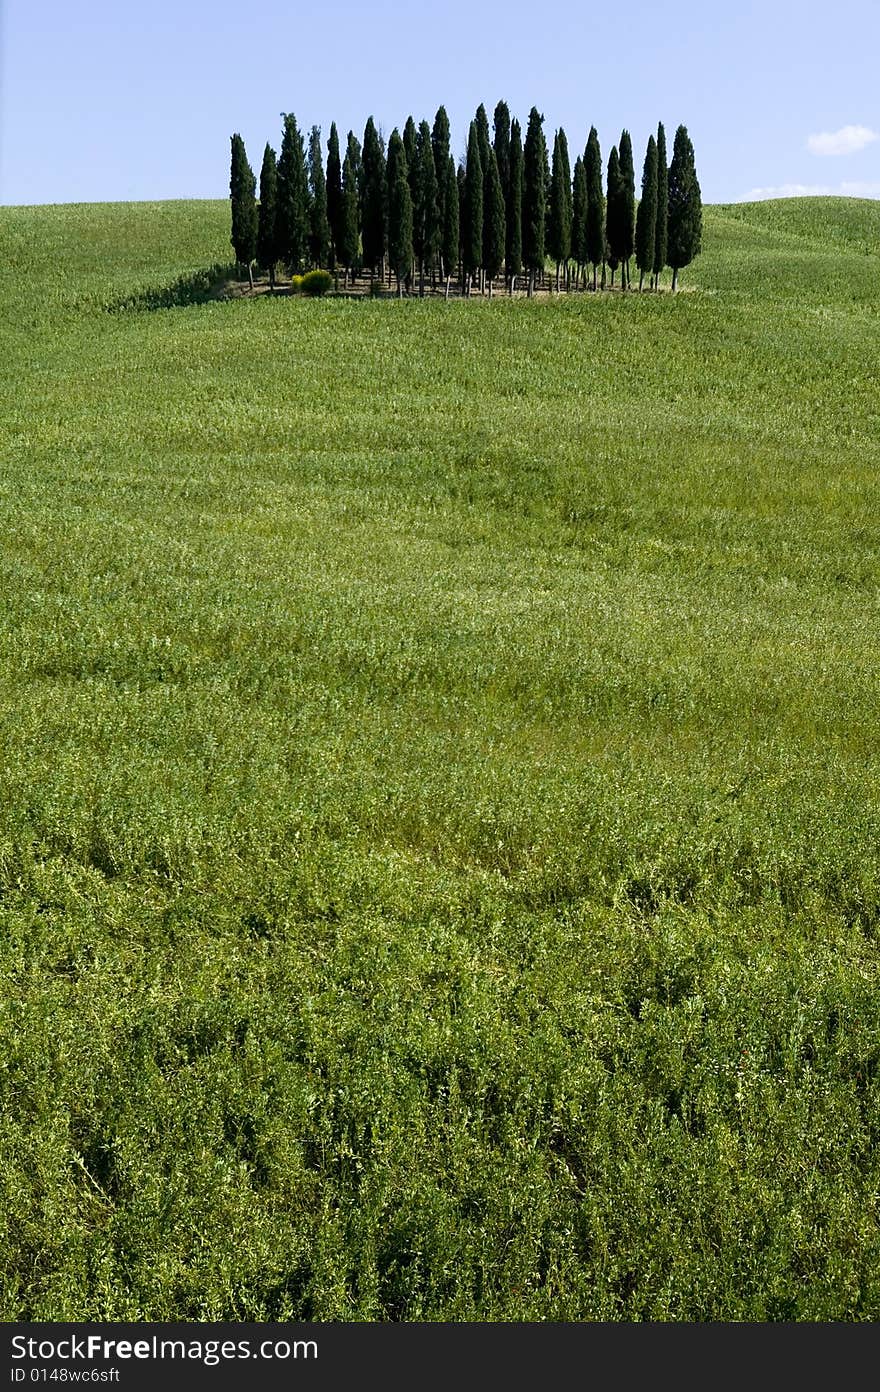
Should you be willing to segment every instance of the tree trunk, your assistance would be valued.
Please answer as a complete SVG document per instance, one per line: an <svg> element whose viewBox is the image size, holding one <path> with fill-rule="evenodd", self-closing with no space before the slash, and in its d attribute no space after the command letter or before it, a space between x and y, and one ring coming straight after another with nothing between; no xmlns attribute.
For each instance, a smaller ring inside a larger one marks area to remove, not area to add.
<svg viewBox="0 0 880 1392"><path fill-rule="evenodd" d="M516 275L512 274L509 279L509 293L510 297L513 297L515 289Z"/></svg>
<svg viewBox="0 0 880 1392"><path fill-rule="evenodd" d="M556 274L555 289L557 294L559 293L560 275L560 263L561 262L557 261L556 266Z"/></svg>
<svg viewBox="0 0 880 1392"><path fill-rule="evenodd" d="M445 284L445 293L444 297L446 301L449 297L450 285L450 276L447 272Z"/></svg>
<svg viewBox="0 0 880 1392"><path fill-rule="evenodd" d="M249 285L252 293L254 288L253 276L252 263L248 261L248 269Z"/></svg>
<svg viewBox="0 0 880 1392"><path fill-rule="evenodd" d="M420 299L424 297L425 287L424 262L420 260L420 272L419 295Z"/></svg>
<svg viewBox="0 0 880 1392"><path fill-rule="evenodd" d="M606 263L603 259L602 265L601 280L600 288L604 291L606 287Z"/></svg>
<svg viewBox="0 0 880 1392"><path fill-rule="evenodd" d="M275 288L275 270L274 265L270 265L269 272L270 292L274 294Z"/></svg>
<svg viewBox="0 0 880 1392"><path fill-rule="evenodd" d="M644 271L641 267L640 269L639 284L639 290L641 293L643 289Z"/></svg>
<svg viewBox="0 0 880 1392"><path fill-rule="evenodd" d="M493 277L489 276L488 279L488 297L491 301L493 290Z"/></svg>
<svg viewBox="0 0 880 1392"><path fill-rule="evenodd" d="M673 294L677 290L677 282L678 268L673 266L672 286L671 286Z"/></svg>

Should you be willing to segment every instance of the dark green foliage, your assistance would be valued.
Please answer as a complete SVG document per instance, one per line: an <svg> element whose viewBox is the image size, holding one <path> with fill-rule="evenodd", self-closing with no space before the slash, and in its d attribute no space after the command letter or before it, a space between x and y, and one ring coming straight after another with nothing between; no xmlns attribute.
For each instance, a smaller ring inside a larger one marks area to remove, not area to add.
<svg viewBox="0 0 880 1392"><path fill-rule="evenodd" d="M309 219L310 223L309 246L312 263L316 267L327 266L330 257L331 235L328 213L327 190L323 164L320 127L312 126L309 143Z"/></svg>
<svg viewBox="0 0 880 1392"><path fill-rule="evenodd" d="M447 172L447 165L450 155L450 129L448 116L445 107L441 105L436 112L431 135L431 140L438 191L438 224L442 231L445 225L445 207ZM441 252L445 268L445 252ZM457 259L457 248L452 262Z"/></svg>
<svg viewBox="0 0 880 1392"><path fill-rule="evenodd" d="M466 191L465 182L465 168L464 163L459 163L456 170L456 180L458 192L459 222L459 249L458 258L464 272L464 251Z"/></svg>
<svg viewBox="0 0 880 1392"><path fill-rule="evenodd" d="M629 263L634 250L635 208L635 177L631 137L625 128L621 135L619 154L621 185L620 236L620 249L623 266L622 279L626 289L629 284Z"/></svg>
<svg viewBox="0 0 880 1392"><path fill-rule="evenodd" d="M520 123L514 118L511 126L508 193L506 211L506 242L505 263L508 280L520 273L522 266L522 210L523 188L523 150Z"/></svg>
<svg viewBox="0 0 880 1392"><path fill-rule="evenodd" d="M305 274L301 280L301 292L307 296L318 297L325 295L331 288L333 284L333 275L327 269L315 268Z"/></svg>
<svg viewBox="0 0 880 1392"><path fill-rule="evenodd" d="M571 175L566 135L561 127L556 133L554 141L546 241L548 253L557 264L557 290L559 283L559 264L566 263L571 255L572 223L573 214Z"/></svg>
<svg viewBox="0 0 880 1392"><path fill-rule="evenodd" d="M405 153L413 207L415 209L416 194L417 146L417 129L412 116L409 116L405 124L402 137L403 148Z"/></svg>
<svg viewBox="0 0 880 1392"><path fill-rule="evenodd" d="M444 174L442 249L443 269L447 278L451 276L458 260L460 250L459 193L455 162L452 156L448 154Z"/></svg>
<svg viewBox="0 0 880 1392"><path fill-rule="evenodd" d="M328 152L326 178L327 194L327 211L330 228L332 265L342 258L338 257L342 212L342 172L338 134L335 121L331 125L328 143Z"/></svg>
<svg viewBox="0 0 880 1392"><path fill-rule="evenodd" d="M669 170L668 199L668 235L667 262L673 269L673 289L676 288L678 270L691 262L701 249L702 217L701 193L695 167L693 146L686 128L681 124L676 131L672 159Z"/></svg>
<svg viewBox="0 0 880 1392"><path fill-rule="evenodd" d="M277 213L278 245L279 257L294 274L299 270L307 254L309 229L308 208L308 188L303 141L293 114L285 114L277 181L278 195Z"/></svg>
<svg viewBox="0 0 880 1392"><path fill-rule="evenodd" d="M423 291L424 272L434 266L439 249L441 228L439 211L438 184L435 168L430 128L427 121L422 121L417 132L415 177L410 184L414 188L413 211L413 243L416 259L420 268L420 292Z"/></svg>
<svg viewBox="0 0 880 1392"><path fill-rule="evenodd" d="M545 255L545 235L547 190L545 182L546 148L542 127L543 118L533 106L530 113L524 148L522 238L523 261L534 278L534 273L543 270Z"/></svg>
<svg viewBox="0 0 880 1392"><path fill-rule="evenodd" d="M483 247L483 220L484 178L480 155L478 126L475 120L470 123L465 175L462 237L464 270L472 275L482 263Z"/></svg>
<svg viewBox="0 0 880 1392"><path fill-rule="evenodd" d="M578 156L575 163L573 179L572 212L572 240L571 251L579 271L584 267L589 259L587 233L587 188L586 173L583 158Z"/></svg>
<svg viewBox="0 0 880 1392"><path fill-rule="evenodd" d="M256 201L256 180L247 158L244 142L237 132L231 138L231 158L230 191L232 227L230 239L238 262L249 269L257 253L257 241L258 223Z"/></svg>
<svg viewBox="0 0 880 1392"><path fill-rule="evenodd" d="M475 116L475 120L481 168L485 179L488 170L490 142L488 117L485 107L482 103L478 106Z"/></svg>
<svg viewBox="0 0 880 1392"><path fill-rule="evenodd" d="M640 273L639 285L641 290L645 273L653 271L657 212L658 167L656 142L652 134L648 141L643 171L641 195L638 209L636 227L636 260Z"/></svg>
<svg viewBox="0 0 880 1392"><path fill-rule="evenodd" d="M511 121L507 102L499 101L496 106L493 119L493 148L495 153L499 176L506 206L509 198Z"/></svg>
<svg viewBox="0 0 880 1392"><path fill-rule="evenodd" d="M488 172L484 182L485 199L484 210L484 269L489 280L491 293L491 283L501 270L505 255L506 229L505 203L494 149L490 147L488 156L489 162Z"/></svg>
<svg viewBox="0 0 880 1392"><path fill-rule="evenodd" d="M411 274L413 255L413 213L406 155L400 134L395 127L389 140L387 168L388 188L388 246L390 263L398 281L398 293L402 294L403 281Z"/></svg>
<svg viewBox="0 0 880 1392"><path fill-rule="evenodd" d="M626 215L626 198L621 173L617 147L613 146L609 157L607 177L606 232L607 261L612 271L612 286L614 272L622 260L626 241L625 225Z"/></svg>
<svg viewBox="0 0 880 1392"><path fill-rule="evenodd" d="M364 135L362 162L362 189L361 204L362 226L362 246L364 263L373 270L377 269L384 258L387 247L387 204L385 158L372 116L367 119Z"/></svg>
<svg viewBox="0 0 880 1392"><path fill-rule="evenodd" d="M337 258L346 269L346 277L351 268L357 263L359 236L359 206L357 173L350 148L346 154L342 174L342 198L340 212L337 251Z"/></svg>
<svg viewBox="0 0 880 1392"><path fill-rule="evenodd" d="M346 154L350 161L353 174L355 178L359 201L362 195L363 167L361 143L350 129L347 136Z"/></svg>
<svg viewBox="0 0 880 1392"><path fill-rule="evenodd" d="M262 269L269 273L270 281L274 282L274 270L278 257L276 226L277 206L277 164L275 150L267 143L265 148L260 177L260 192L258 216L257 251L257 260Z"/></svg>
<svg viewBox="0 0 880 1392"><path fill-rule="evenodd" d="M653 268L655 289L659 282L659 275L666 263L668 239L668 172L665 130L662 122L658 124L657 145L657 214L655 230Z"/></svg>
<svg viewBox="0 0 880 1392"><path fill-rule="evenodd" d="M605 262L606 252L605 227L605 203L602 182L602 162L596 127L591 127L584 158L587 187L587 244L588 258L593 267L593 285L595 290L597 267Z"/></svg>

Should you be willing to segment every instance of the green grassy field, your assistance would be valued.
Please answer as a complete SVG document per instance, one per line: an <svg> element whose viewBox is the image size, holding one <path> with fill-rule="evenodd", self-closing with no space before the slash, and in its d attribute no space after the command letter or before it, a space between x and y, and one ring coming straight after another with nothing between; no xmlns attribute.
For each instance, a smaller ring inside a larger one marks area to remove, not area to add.
<svg viewBox="0 0 880 1392"><path fill-rule="evenodd" d="M0 611L0 1251L2 1319L461 1320L875 1320L880 1318L880 367L880 203L825 199L705 210L704 254L681 278L688 293L457 303L247 300L151 310L170 286L229 258L227 203L0 209L2 297Z"/></svg>

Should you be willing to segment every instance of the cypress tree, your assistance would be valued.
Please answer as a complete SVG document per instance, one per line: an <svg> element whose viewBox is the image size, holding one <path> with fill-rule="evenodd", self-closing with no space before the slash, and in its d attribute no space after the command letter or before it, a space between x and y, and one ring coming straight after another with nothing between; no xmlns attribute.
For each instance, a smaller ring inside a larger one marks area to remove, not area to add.
<svg viewBox="0 0 880 1392"><path fill-rule="evenodd" d="M362 158L362 188L361 203L362 225L362 248L365 264L370 267L372 276L379 269L384 260L387 244L386 200L386 181L385 158L372 116L370 116L365 127Z"/></svg>
<svg viewBox="0 0 880 1392"><path fill-rule="evenodd" d="M464 263L464 248L466 213L466 173L464 163L460 162L457 167L456 174L456 180L458 192L459 214L459 242L458 261L461 272L461 289L464 294L466 273Z"/></svg>
<svg viewBox="0 0 880 1392"><path fill-rule="evenodd" d="M309 187L310 199L309 206L310 222L309 245L312 263L316 267L326 266L329 260L331 236L328 214L327 189L323 165L320 128L314 125L311 129L309 144Z"/></svg>
<svg viewBox="0 0 880 1392"><path fill-rule="evenodd" d="M433 268L439 247L441 226L439 218L438 197L438 183L435 167L430 128L426 121L422 121L417 132L416 149L415 194L413 212L413 244L420 271L420 296L424 296L424 277L426 268Z"/></svg>
<svg viewBox="0 0 880 1392"><path fill-rule="evenodd" d="M416 166L417 129L411 114L406 121L403 132L402 140L411 186L411 193L413 190L413 177Z"/></svg>
<svg viewBox="0 0 880 1392"><path fill-rule="evenodd" d="M567 143L564 131L560 128L556 133L554 142L547 230L547 248L551 257L556 261L556 290L559 290L560 267L563 263L567 264L571 251L572 217L572 198L571 175Z"/></svg>
<svg viewBox="0 0 880 1392"><path fill-rule="evenodd" d="M338 135L336 123L332 121L328 143L328 151L326 177L327 197L327 210L331 239L331 260L334 270L336 263L336 252L339 245L342 208L342 175Z"/></svg>
<svg viewBox="0 0 880 1392"><path fill-rule="evenodd" d="M545 251L545 226L547 193L545 181L546 147L542 129L543 118L533 106L530 113L524 149L523 170L523 205L522 228L523 258L529 272L528 295L533 293L536 273L543 271Z"/></svg>
<svg viewBox="0 0 880 1392"><path fill-rule="evenodd" d="M504 197L494 149L490 146L488 175L485 181L486 199L484 211L484 268L488 280L489 296L491 299L493 282L501 269L505 255L506 223Z"/></svg>
<svg viewBox="0 0 880 1392"><path fill-rule="evenodd" d="M686 128L681 124L676 132L668 179L668 236L667 259L673 270L672 290L676 291L678 270L689 264L701 249L702 215L701 193L695 167L693 146Z"/></svg>
<svg viewBox="0 0 880 1392"><path fill-rule="evenodd" d="M599 143L596 128L592 127L589 136L584 158L587 186L587 247L588 257L593 267L593 291L597 289L597 267L602 264L602 284L604 289L606 248L605 235L605 205L602 183L602 163Z"/></svg>
<svg viewBox="0 0 880 1392"><path fill-rule="evenodd" d="M619 151L620 177L621 175L620 245L622 268L621 272L622 288L628 289L630 282L630 262L634 249L635 204L635 178L631 137L625 128L621 135Z"/></svg>
<svg viewBox="0 0 880 1392"><path fill-rule="evenodd" d="M493 147L506 208L509 195L511 122L508 105L503 101L498 101L493 116Z"/></svg>
<svg viewBox="0 0 880 1392"><path fill-rule="evenodd" d="M388 242L390 263L397 279L398 297L402 297L404 280L411 274L413 254L413 223L412 204L406 155L402 139L395 127L389 140L387 167L388 189Z"/></svg>
<svg viewBox="0 0 880 1392"><path fill-rule="evenodd" d="M481 169L483 176L483 208L484 212L483 231L484 242L480 259L480 290L485 290L485 266L488 249L486 242L488 234L488 203L489 193L488 188L490 143L488 118L485 107L481 102L475 115Z"/></svg>
<svg viewBox="0 0 880 1392"><path fill-rule="evenodd" d="M308 243L308 193L303 142L294 115L285 113L281 151L278 163L277 187L278 191L277 218L279 258L287 264L292 273L298 272L306 256Z"/></svg>
<svg viewBox="0 0 880 1392"><path fill-rule="evenodd" d="M431 134L431 140L435 171L438 188L438 222L441 229L445 226L446 210L447 167L450 154L450 129L448 117L445 107L441 105L436 112ZM447 275L446 266L445 251L441 249L441 274ZM457 259L457 248L452 262Z"/></svg>
<svg viewBox="0 0 880 1392"><path fill-rule="evenodd" d="M464 269L468 277L466 294L470 294L470 284L473 274L482 265L483 247L483 193L484 177L481 164L477 123L473 120L470 124L465 176L462 242Z"/></svg>
<svg viewBox="0 0 880 1392"><path fill-rule="evenodd" d="M658 181L657 148L654 136L650 135L648 142L643 170L641 196L638 208L636 224L636 260L639 270L639 291L643 288L644 275L653 271L657 214L657 187Z"/></svg>
<svg viewBox="0 0 880 1392"><path fill-rule="evenodd" d="M511 126L508 197L506 215L506 240L505 263L509 289L511 296L515 287L515 279L522 269L522 211L523 189L523 150L520 123L514 118Z"/></svg>
<svg viewBox="0 0 880 1392"><path fill-rule="evenodd" d="M257 251L258 264L269 274L270 286L274 289L275 264L278 259L276 241L277 181L277 164L275 150L267 143L265 148L260 177L260 192L258 216Z"/></svg>
<svg viewBox="0 0 880 1392"><path fill-rule="evenodd" d="M345 268L345 287L347 288L351 270L357 260L358 244L359 208L357 172L352 156L352 149L348 147L342 171L341 199L338 228L337 255Z"/></svg>
<svg viewBox="0 0 880 1392"><path fill-rule="evenodd" d="M459 224L459 194L455 163L452 156L448 155L446 160L443 201L442 245L442 260L446 283L445 296L448 300L450 276L459 256L460 229Z"/></svg>
<svg viewBox="0 0 880 1392"><path fill-rule="evenodd" d="M665 131L662 121L658 124L657 147L657 217L655 231L654 260L653 266L654 278L653 283L655 289L659 288L659 276L666 262L668 242L668 169Z"/></svg>
<svg viewBox="0 0 880 1392"><path fill-rule="evenodd" d="M231 161L230 188L232 229L230 238L238 264L247 266L250 285L253 289L252 263L257 253L258 219L256 201L256 180L247 158L243 138L237 133L231 137Z"/></svg>
<svg viewBox="0 0 880 1392"><path fill-rule="evenodd" d="M623 239L624 199L623 182L621 176L617 147L613 145L609 158L607 179L606 226L607 261L611 269L611 288L614 283L614 273L621 260L621 251Z"/></svg>
<svg viewBox="0 0 880 1392"><path fill-rule="evenodd" d="M587 190L586 173L583 158L578 156L575 163L573 181L572 225L572 253L577 268L576 285L580 287L581 277L588 259L587 228Z"/></svg>

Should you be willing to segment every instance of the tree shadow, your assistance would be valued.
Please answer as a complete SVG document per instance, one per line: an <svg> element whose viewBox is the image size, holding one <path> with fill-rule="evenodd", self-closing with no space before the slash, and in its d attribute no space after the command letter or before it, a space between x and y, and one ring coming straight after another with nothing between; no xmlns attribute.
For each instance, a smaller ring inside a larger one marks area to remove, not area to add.
<svg viewBox="0 0 880 1392"><path fill-rule="evenodd" d="M152 311L206 303L211 300L227 298L219 291L236 274L235 264L215 263L210 267L202 268L179 277L169 285L148 288L115 300L107 306L108 312L115 313Z"/></svg>

